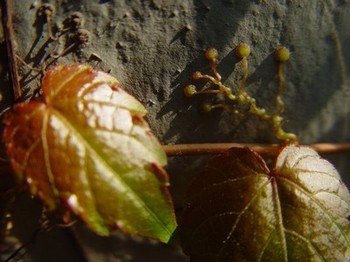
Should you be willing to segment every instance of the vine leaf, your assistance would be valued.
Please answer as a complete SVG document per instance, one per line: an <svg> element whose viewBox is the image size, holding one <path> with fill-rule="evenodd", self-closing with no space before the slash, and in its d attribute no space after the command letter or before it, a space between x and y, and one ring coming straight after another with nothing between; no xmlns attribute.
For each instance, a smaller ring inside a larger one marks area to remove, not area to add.
<svg viewBox="0 0 350 262"><path fill-rule="evenodd" d="M5 120L4 138L9 159L18 179L26 181L32 193L39 196L50 210L70 211L81 218L91 229L101 235L109 235L113 229L118 228L126 232L158 239L164 242L168 241L176 226L172 203L168 189L168 177L162 166L166 165L166 156L159 143L152 134L148 125L143 118L147 110L133 97L121 89L117 80L108 74L93 70L90 66L74 64L69 66L58 66L47 72L43 79L43 102L34 101L15 105Z"/></svg>
<svg viewBox="0 0 350 262"><path fill-rule="evenodd" d="M256 153L246 148L231 148L228 153L209 160L207 167L196 177L189 190L186 208L181 228L182 243L185 251L195 261L348 261L350 248L350 224L348 220L350 200L350 195L346 187L341 181L336 169L328 162L320 157L315 151L307 147L290 145L284 148L280 153L275 164L275 168L271 172L262 158Z"/></svg>

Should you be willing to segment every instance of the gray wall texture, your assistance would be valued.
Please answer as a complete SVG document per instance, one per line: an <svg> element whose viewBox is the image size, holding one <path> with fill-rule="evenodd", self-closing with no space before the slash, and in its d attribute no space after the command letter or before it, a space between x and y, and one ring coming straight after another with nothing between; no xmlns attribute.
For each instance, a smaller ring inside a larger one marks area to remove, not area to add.
<svg viewBox="0 0 350 262"><path fill-rule="evenodd" d="M350 94L349 80L350 66L350 0L257 0L253 1L239 0L191 0L187 1L135 0L54 0L48 1L14 0L14 18L18 55L28 64L39 67L43 62L45 55L52 51L53 43L45 44L48 37L48 24L37 18L37 10L43 2L50 2L56 9L52 24L59 27L70 14L77 11L82 13L85 20L84 28L91 32L91 41L86 47L76 49L59 59L58 63L89 63L119 79L123 87L141 101L149 111L147 118L152 129L163 144L181 143L228 142L243 142L266 143L276 142L272 134L270 125L254 117L240 119L219 109L205 114L198 109L202 98L184 98L183 87L192 82L191 73L197 70L208 72L208 64L202 53L208 47L215 47L219 52L220 61L218 68L226 85L236 88L241 77L241 68L233 50L236 45L243 42L251 45L252 53L249 57L250 75L248 79L248 90L257 100L259 105L272 109L277 88L276 77L276 66L273 56L274 49L283 45L291 50L291 60L284 66L287 84L284 98L286 105L286 130L294 132L299 136L301 143L330 142L350 142L349 128ZM138 239L129 238L118 233L111 239L99 238L77 226L74 231L80 245L88 258L93 261L187 261L177 249ZM181 208L185 188L196 169L205 159L200 157L174 157L169 159L168 167L176 206ZM348 154L341 154L334 156L328 156L338 169L345 180L350 181ZM21 67L22 82L25 90L31 90L39 86L39 78L28 82L28 67ZM45 241L38 241L32 252L37 261L44 261L42 250ZM59 255L74 260L74 250L63 247ZM61 37L59 51L70 41ZM55 258L57 249L46 255Z"/></svg>

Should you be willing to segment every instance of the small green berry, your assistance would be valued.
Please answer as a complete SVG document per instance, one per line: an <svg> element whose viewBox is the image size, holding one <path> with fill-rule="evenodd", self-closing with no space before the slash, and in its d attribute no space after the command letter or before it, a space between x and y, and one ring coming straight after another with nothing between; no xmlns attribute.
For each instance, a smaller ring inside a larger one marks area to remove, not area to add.
<svg viewBox="0 0 350 262"><path fill-rule="evenodd" d="M187 85L184 89L184 94L186 97L190 97L196 94L197 93L196 88L194 85Z"/></svg>
<svg viewBox="0 0 350 262"><path fill-rule="evenodd" d="M201 109L205 112L210 112L212 109L212 104L208 103L209 102L205 102L201 104Z"/></svg>
<svg viewBox="0 0 350 262"><path fill-rule="evenodd" d="M235 52L236 56L242 59L243 58L249 56L249 55L251 51L251 50L248 44L242 43L244 44L240 44L235 47Z"/></svg>
<svg viewBox="0 0 350 262"><path fill-rule="evenodd" d="M205 53L205 58L208 60L214 60L218 58L218 51L216 49L212 48L208 48Z"/></svg>
<svg viewBox="0 0 350 262"><path fill-rule="evenodd" d="M192 74L192 78L195 80L200 79L202 76L201 72L197 71Z"/></svg>
<svg viewBox="0 0 350 262"><path fill-rule="evenodd" d="M283 63L287 61L288 60L289 60L290 55L290 51L285 47L281 47L277 49L276 48L275 54L275 58L278 62Z"/></svg>

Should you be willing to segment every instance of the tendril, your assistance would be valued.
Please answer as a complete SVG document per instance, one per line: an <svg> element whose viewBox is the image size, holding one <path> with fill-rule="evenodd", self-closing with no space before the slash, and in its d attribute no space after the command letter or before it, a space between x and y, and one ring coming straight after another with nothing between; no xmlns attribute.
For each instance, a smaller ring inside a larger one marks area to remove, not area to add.
<svg viewBox="0 0 350 262"><path fill-rule="evenodd" d="M210 86L198 91L196 86L192 84L185 86L184 91L185 96L190 97L203 94L214 95L220 94L226 98L224 102L216 104L206 102L201 105L203 111L208 112L216 108L220 108L238 116L243 117L249 114L258 116L261 120L270 122L272 126L273 132L276 138L286 143L297 143L298 140L295 134L284 131L283 127L284 119L282 116L285 110L285 105L282 98L285 88L285 80L283 72L283 65L289 60L290 54L288 48L282 47L275 50L275 59L277 63L277 93L275 98L276 104L276 108L275 112L269 112L264 108L257 105L256 99L250 96L247 91L247 81L249 73L249 68L248 57L251 52L249 45L242 43L235 47L235 55L241 60L242 68L242 77L236 92L234 94L231 88L224 85L221 80L221 76L217 70L218 60L218 51L213 48L208 48L205 52L205 57L210 63L211 74L204 74L198 71L194 72L192 75L192 80L204 80L210 82ZM243 108L249 108L247 110Z"/></svg>

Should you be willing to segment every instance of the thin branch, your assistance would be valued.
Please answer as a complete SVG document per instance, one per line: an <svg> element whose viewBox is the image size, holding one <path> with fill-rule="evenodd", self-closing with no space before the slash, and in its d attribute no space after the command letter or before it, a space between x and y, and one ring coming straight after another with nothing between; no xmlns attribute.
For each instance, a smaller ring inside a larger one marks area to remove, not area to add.
<svg viewBox="0 0 350 262"><path fill-rule="evenodd" d="M16 52L15 48L16 46L15 35L13 26L13 22L12 15L13 15L12 0L1 0L2 17L2 21L3 25L5 38L6 42L8 62L9 68L10 79L10 83L13 89L14 100L17 101L20 96L21 98L21 89L19 81L18 74L16 56Z"/></svg>
<svg viewBox="0 0 350 262"><path fill-rule="evenodd" d="M279 152L280 148L280 144L260 144L238 143L205 143L201 144L182 144L162 145L162 146L168 157L179 156L204 155L212 155L225 153L229 149L233 147L248 147L251 149L264 156L275 156ZM321 154L344 153L350 153L350 143L321 143L317 144L313 144L307 145L312 148ZM8 162L4 161L4 163L0 165L0 175L4 174L8 174L12 173L11 167Z"/></svg>
<svg viewBox="0 0 350 262"><path fill-rule="evenodd" d="M163 145L163 148L168 156L202 155L219 154L226 152L229 149L233 147L248 147L253 150L262 155L269 156L275 155L278 152L280 145L276 144L255 144L233 143L205 143L203 144L181 144L167 145ZM350 143L342 143L338 144L330 143L320 143L318 144L314 144L308 145L312 148L315 149L318 153L325 154L345 152L350 152Z"/></svg>

